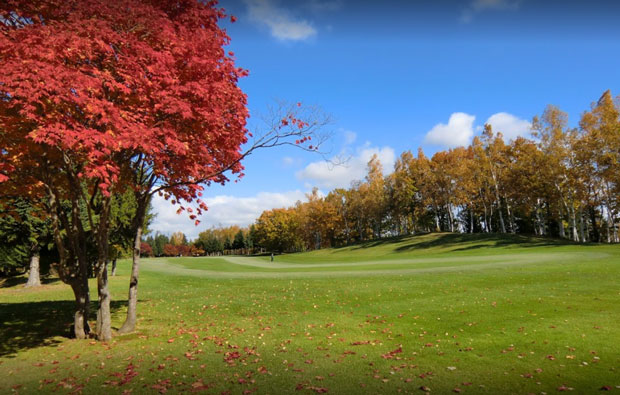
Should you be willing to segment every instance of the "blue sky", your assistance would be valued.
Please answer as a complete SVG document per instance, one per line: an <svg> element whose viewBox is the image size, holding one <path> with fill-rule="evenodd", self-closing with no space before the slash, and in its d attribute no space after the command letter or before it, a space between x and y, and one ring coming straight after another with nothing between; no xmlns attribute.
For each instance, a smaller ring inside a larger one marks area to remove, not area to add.
<svg viewBox="0 0 620 395"><path fill-rule="evenodd" d="M584 1L488 0L436 1L256 0L222 0L219 5L238 18L236 23L221 22L231 38L230 50L234 51L239 66L250 70L250 76L241 81L240 86L248 94L251 127L257 123L253 120L277 99L321 106L334 120L329 129L335 133L329 147L333 155L343 154L351 159L345 167L331 168L320 157L289 148L274 149L256 153L245 161L246 175L240 182L207 188L207 202L210 207L198 228L158 198L153 203L158 216L151 228L168 233L181 229L190 237L213 225L249 225L264 209L292 205L315 185L325 193L337 186L348 186L352 180L363 177L365 164L373 153L378 153L388 173L400 152L422 148L427 155L457 145L466 145L486 121L509 137L526 134L532 117L542 112L547 104L555 104L570 114L570 123L576 125L581 113L607 89L620 95L620 2L596 0Z"/></svg>

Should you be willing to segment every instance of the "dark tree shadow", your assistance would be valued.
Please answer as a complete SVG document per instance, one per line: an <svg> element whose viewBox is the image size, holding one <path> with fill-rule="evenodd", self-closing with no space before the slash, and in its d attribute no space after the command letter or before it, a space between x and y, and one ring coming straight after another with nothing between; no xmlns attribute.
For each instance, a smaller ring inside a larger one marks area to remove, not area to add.
<svg viewBox="0 0 620 395"><path fill-rule="evenodd" d="M348 248L354 250L365 249L385 245L399 243L407 243L394 249L395 252L402 252L426 249L436 247L446 248L452 251L462 251L473 250L483 248L511 247L518 248L528 248L545 246L549 247L571 245L593 245L592 243L580 244L569 240L547 237L537 237L526 235L522 235L491 233L477 233L473 234L457 233L422 233L414 235L396 236L361 242L356 242L334 248L337 250Z"/></svg>
<svg viewBox="0 0 620 395"><path fill-rule="evenodd" d="M382 245L398 243L410 238L414 238L416 236L391 236L393 237L388 237L366 241L362 242L352 243L348 245L340 247L338 248L344 248L349 247L353 250L364 249L380 246Z"/></svg>
<svg viewBox="0 0 620 395"><path fill-rule="evenodd" d="M21 285L25 285L28 279L27 276L22 275L16 276L4 278L0 278L0 288L7 288ZM60 281L58 277L45 276L40 279L42 285L52 284Z"/></svg>
<svg viewBox="0 0 620 395"><path fill-rule="evenodd" d="M62 301L49 301L14 303L0 303L0 357L13 357L20 351L37 347L55 345L63 341L57 337L73 338L73 316L75 309L75 302L71 300ZM127 301L111 301L111 310L112 314L127 305ZM93 325L96 320L97 305L94 301L91 305L89 322Z"/></svg>
<svg viewBox="0 0 620 395"><path fill-rule="evenodd" d="M442 233L431 239L421 237L417 239L415 236L411 238L411 242L396 249L397 252L401 252L438 247L448 248L452 251L465 251L486 248L523 248L546 247L556 247L577 244L567 240L551 238L535 237L522 235L504 234L472 234L450 233ZM459 247L462 243L467 245Z"/></svg>

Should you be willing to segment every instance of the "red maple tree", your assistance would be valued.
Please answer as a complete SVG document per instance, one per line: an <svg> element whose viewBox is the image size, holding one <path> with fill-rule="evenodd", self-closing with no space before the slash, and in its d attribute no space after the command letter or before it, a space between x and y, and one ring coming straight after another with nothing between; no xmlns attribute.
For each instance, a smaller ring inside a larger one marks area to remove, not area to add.
<svg viewBox="0 0 620 395"><path fill-rule="evenodd" d="M195 209L180 206L194 219L208 207L200 199L204 184L228 182L228 174L242 175L242 159L257 148L297 143L307 150L315 151L322 140L314 134L327 120L303 121L303 109L281 107L275 122L243 152L241 148L248 140L246 97L236 83L248 72L236 66L232 54L224 49L230 39L217 23L226 13L214 1L178 0L173 1L141 0L10 0L0 3L0 57L2 64L0 83L0 185L5 192L38 199L51 215L55 231L55 241L61 257L58 269L61 279L71 285L76 298L75 333L78 338L86 337L89 296L87 278L88 269L87 238L95 239L99 301L97 336L103 340L111 337L107 272L110 196L127 188L134 190L138 204L134 225L136 232L128 317L122 330L129 331L134 327L142 224L152 194L158 192L177 202L190 202Z"/></svg>

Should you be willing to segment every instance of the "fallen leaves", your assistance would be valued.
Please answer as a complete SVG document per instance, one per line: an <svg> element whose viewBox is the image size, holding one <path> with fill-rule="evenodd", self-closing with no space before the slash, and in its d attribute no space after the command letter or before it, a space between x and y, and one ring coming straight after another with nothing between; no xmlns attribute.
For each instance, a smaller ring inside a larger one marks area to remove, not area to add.
<svg viewBox="0 0 620 395"><path fill-rule="evenodd" d="M202 379L200 379L195 382L191 384L191 391L194 392L204 391L209 389L210 387L210 385L204 383Z"/></svg>
<svg viewBox="0 0 620 395"><path fill-rule="evenodd" d="M389 352L380 356L384 359L395 359L393 358L399 359L396 355L403 352L402 347L403 346L398 346L400 347L396 349Z"/></svg>
<svg viewBox="0 0 620 395"><path fill-rule="evenodd" d="M124 372L115 372L110 375L121 379L117 381L106 381L105 383L109 385L116 386L122 386L127 384L131 382L137 375L138 377L138 372L136 371L136 367L133 363L129 363Z"/></svg>

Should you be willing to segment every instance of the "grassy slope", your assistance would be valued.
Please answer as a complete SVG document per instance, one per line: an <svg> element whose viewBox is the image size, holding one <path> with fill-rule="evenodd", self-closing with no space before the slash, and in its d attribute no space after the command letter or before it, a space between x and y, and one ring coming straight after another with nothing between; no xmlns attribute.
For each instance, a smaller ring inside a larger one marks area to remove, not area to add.
<svg viewBox="0 0 620 395"><path fill-rule="evenodd" d="M0 381L0 393L18 385L21 392L86 389L90 393L117 391L151 392L157 390L184 391L204 385L212 394L230 389L235 393L255 389L262 393L294 392L298 385L306 392L326 388L332 393L403 391L418 392L421 385L439 393L459 388L464 392L552 393L562 386L574 388L577 393L593 393L603 386L620 386L619 318L620 314L620 248L616 246L578 246L545 240L443 234L422 236L351 247L275 257L277 263L288 267L256 267L255 263L269 263L267 258L250 261L245 266L223 260L194 258L145 263L141 275L139 333L118 337L108 344L70 340L60 335L68 332L72 305L70 288L57 282L36 290L25 290L17 286L0 288L0 370L5 380ZM111 279L114 307L113 326L123 323L129 262L120 264L120 276ZM442 265L452 270L434 270ZM517 259L517 265L504 264Z"/></svg>

